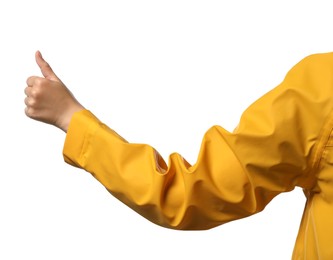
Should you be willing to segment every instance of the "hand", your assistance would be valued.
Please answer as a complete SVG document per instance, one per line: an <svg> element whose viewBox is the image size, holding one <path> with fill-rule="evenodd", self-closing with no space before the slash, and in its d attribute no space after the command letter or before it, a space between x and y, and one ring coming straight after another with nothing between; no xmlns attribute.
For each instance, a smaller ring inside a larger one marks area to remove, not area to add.
<svg viewBox="0 0 333 260"><path fill-rule="evenodd" d="M48 63L43 58L40 52L38 50L35 55L37 65L38 65L42 73L43 77L32 76L27 79L27 86L25 89L26 96L25 101L26 106L25 110L25 114L29 117L36 120L56 126L66 132L68 128L72 115L76 112L85 109L75 98L69 90L56 75Z"/></svg>

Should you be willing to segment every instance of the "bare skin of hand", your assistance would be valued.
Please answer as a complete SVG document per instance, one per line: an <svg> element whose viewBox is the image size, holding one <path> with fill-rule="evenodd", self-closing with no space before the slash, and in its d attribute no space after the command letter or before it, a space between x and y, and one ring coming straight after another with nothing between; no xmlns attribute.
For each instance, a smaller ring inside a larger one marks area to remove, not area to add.
<svg viewBox="0 0 333 260"><path fill-rule="evenodd" d="M25 102L26 106L25 113L28 117L42 122L56 126L66 132L73 114L84 109L84 107L78 102L70 91L56 75L48 63L43 58L40 52L38 50L35 55L37 65L38 65L44 77L32 76L27 79L27 86L24 91L26 95Z"/></svg>

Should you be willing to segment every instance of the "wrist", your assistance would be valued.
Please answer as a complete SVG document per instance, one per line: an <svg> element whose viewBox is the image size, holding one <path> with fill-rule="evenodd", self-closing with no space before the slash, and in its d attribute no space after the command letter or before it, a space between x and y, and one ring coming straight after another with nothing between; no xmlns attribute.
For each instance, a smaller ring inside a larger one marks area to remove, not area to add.
<svg viewBox="0 0 333 260"><path fill-rule="evenodd" d="M81 104L75 104L77 105L73 106L69 109L67 111L65 115L63 115L62 120L59 122L58 127L66 133L67 133L68 128L71 120L74 114L77 112L81 111L85 109Z"/></svg>

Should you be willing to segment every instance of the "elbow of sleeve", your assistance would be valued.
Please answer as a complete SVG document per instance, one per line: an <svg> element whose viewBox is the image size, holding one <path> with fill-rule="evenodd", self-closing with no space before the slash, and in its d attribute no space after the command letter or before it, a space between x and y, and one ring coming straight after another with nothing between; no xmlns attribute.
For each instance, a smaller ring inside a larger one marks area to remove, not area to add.
<svg viewBox="0 0 333 260"><path fill-rule="evenodd" d="M226 147L226 143L221 139L220 145L215 138L214 142L210 142L208 137L203 144L197 163L193 166L189 165L179 154L174 153L170 157L168 166L163 173L159 172L155 169L154 173L149 175L151 179L145 181L146 185L140 189L137 187L131 189L137 191L141 190L140 194L120 196L122 201L145 218L156 224L167 228L181 230L203 230L210 229L225 223L254 214L263 208L262 203L258 202L250 178L244 171L242 166L232 151ZM223 149L223 151L215 150L216 149Z"/></svg>

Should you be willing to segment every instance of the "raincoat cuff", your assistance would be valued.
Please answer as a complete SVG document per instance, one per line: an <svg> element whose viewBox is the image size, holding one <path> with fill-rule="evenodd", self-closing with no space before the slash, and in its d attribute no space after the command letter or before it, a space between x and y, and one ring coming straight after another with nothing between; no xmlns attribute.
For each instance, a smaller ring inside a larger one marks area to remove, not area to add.
<svg viewBox="0 0 333 260"><path fill-rule="evenodd" d="M89 144L89 140L94 134L100 122L90 111L86 110L81 111L77 112L73 115L67 131L67 132L63 148L63 155L65 162L73 166L83 168L85 163L84 152Z"/></svg>

